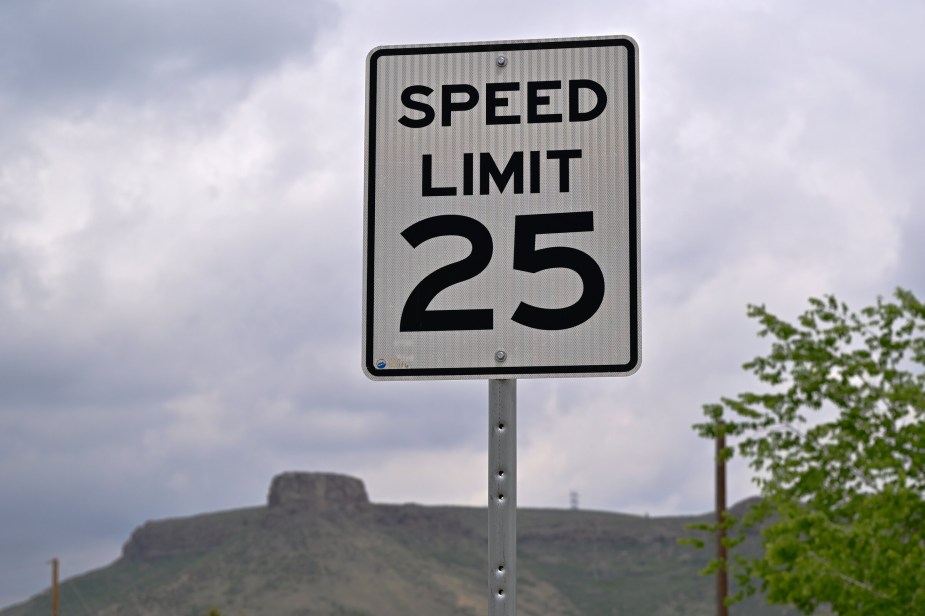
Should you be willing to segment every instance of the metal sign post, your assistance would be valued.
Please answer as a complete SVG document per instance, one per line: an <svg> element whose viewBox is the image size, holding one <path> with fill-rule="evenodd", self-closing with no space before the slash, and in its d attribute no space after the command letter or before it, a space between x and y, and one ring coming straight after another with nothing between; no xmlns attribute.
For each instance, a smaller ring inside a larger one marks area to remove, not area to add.
<svg viewBox="0 0 925 616"><path fill-rule="evenodd" d="M489 496L488 500L489 604L489 616L516 616L516 507L517 503L516 482L516 379L489 380L489 453L488 480Z"/></svg>

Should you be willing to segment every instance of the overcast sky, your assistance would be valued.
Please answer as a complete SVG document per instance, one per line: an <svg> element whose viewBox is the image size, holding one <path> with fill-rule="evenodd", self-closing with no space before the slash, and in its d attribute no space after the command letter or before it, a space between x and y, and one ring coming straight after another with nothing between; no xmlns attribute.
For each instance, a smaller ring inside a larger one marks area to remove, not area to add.
<svg viewBox="0 0 925 616"><path fill-rule="evenodd" d="M634 36L640 48L642 187L642 368L630 378L519 381L519 502L525 507L567 507L574 489L583 508L658 514L705 512L712 507L712 452L690 429L706 403L752 386L739 365L764 349L744 311L750 301L792 318L812 295L833 293L859 307L901 285L925 296L925 38L925 4L917 1L498 1L174 0L4 0L0 8L0 607L22 600L48 586L50 557L59 556L64 577L112 562L133 529L145 521L263 503L272 475L287 470L332 471L362 477L374 501L481 505L485 502L487 385L480 381L371 383L360 370L365 57L376 45L622 34ZM735 465L729 494L735 500L752 494L747 470Z"/></svg>

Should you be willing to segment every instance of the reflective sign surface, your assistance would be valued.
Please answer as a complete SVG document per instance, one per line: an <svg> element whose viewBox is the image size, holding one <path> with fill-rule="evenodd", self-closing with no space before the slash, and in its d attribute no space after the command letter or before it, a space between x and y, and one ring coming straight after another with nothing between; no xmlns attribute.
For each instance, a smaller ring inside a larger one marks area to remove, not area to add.
<svg viewBox="0 0 925 616"><path fill-rule="evenodd" d="M372 378L517 378L539 376L627 375L637 370L640 357L637 49L631 38L593 38L376 48L368 56L367 91L363 370Z"/></svg>

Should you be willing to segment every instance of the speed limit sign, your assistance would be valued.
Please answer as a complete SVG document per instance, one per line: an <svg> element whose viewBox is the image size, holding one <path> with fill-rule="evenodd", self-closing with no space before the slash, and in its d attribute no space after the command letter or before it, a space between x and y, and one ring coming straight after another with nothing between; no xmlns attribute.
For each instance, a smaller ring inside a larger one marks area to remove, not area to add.
<svg viewBox="0 0 925 616"><path fill-rule="evenodd" d="M592 38L377 47L368 55L365 167L363 370L372 379L557 377L632 374L640 363L639 181L637 47L629 37Z"/></svg>

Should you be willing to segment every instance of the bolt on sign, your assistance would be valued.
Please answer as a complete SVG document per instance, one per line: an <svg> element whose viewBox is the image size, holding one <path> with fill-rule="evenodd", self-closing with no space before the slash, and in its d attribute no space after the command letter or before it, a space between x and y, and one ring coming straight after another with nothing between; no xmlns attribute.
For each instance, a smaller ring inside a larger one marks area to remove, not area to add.
<svg viewBox="0 0 925 616"><path fill-rule="evenodd" d="M637 46L630 37L589 38L378 47L368 55L365 172L363 370L372 379L499 378L630 375L640 363L639 180Z"/></svg>

